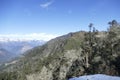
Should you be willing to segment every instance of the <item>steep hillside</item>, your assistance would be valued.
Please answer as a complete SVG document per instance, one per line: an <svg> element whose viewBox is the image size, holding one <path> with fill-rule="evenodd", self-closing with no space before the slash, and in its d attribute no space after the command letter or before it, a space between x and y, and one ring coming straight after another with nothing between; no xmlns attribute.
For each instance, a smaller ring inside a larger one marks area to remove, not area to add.
<svg viewBox="0 0 120 80"><path fill-rule="evenodd" d="M69 61L71 58L71 61L75 60L78 56L81 51L80 47L81 45L82 40L83 42L85 32L77 32L75 33L70 33L66 35L56 38L52 40L51 40L44 45L40 47L37 47L29 51L20 59L14 64L10 65L12 64L5 66L7 65L3 65L5 69L2 68L1 70L5 71L4 74L6 75L9 73L5 73L7 70L7 72L11 72L11 76L13 72L15 74L17 74L14 76L22 74L20 75L22 76L18 76L22 78L22 79L19 80L25 79L25 77L29 80L30 76L31 75L35 75L37 76L38 73L38 76L38 78L40 78L38 72L39 73L43 70L44 73L44 69L49 69L49 67L51 68L51 72L55 73L57 66L59 69L61 65L59 64L63 64L64 67L64 60L67 60L68 62L68 65L72 65L72 63L70 62ZM53 76L55 76L55 74L51 74L51 78ZM42 74L40 75L42 76L45 74ZM20 73L16 73L16 71L18 72ZM42 78L45 80L48 80L46 79ZM67 64L65 61L66 65L67 65ZM47 73L46 70L45 73ZM76 54L73 54L74 53Z"/></svg>
<svg viewBox="0 0 120 80"><path fill-rule="evenodd" d="M120 61L119 63L120 57L120 48L119 50L120 44L120 26L116 21L116 24L113 20L108 31L99 32L94 28L88 32L80 31L81 32L70 33L66 35L59 37L56 38L51 40L44 45L40 47L37 47L27 52L22 58L18 59L15 63L8 65L2 65L3 68L1 70L2 72L0 74L0 79L7 80L7 79L12 80L66 80L73 77L78 76L93 74L103 74L120 76ZM91 25L90 28L92 27Z"/></svg>

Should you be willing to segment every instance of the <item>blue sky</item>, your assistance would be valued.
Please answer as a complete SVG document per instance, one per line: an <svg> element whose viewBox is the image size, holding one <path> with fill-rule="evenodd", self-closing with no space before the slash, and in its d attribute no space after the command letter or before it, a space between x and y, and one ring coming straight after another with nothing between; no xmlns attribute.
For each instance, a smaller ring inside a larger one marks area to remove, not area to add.
<svg viewBox="0 0 120 80"><path fill-rule="evenodd" d="M99 30L106 30L108 26L107 23L112 20L114 19L118 21L119 23L120 19L120 0L0 0L0 35L17 34L31 34L36 33L34 34L41 33L45 33L47 36L47 34L60 35L66 34L70 32L73 32L81 30L88 30L88 27L89 23L93 23L95 28L96 27Z"/></svg>

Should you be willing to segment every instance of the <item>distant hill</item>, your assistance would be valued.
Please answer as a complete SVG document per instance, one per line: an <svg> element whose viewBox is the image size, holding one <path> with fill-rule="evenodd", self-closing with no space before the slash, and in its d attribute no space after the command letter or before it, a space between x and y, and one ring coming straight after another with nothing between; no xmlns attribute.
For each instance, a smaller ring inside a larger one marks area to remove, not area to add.
<svg viewBox="0 0 120 80"><path fill-rule="evenodd" d="M10 54L13 54L11 53L6 50L1 48L0 51L0 63L1 63L8 60L12 57L14 56Z"/></svg>
<svg viewBox="0 0 120 80"><path fill-rule="evenodd" d="M76 32L61 36L56 38L49 41L45 44L41 46L34 48L30 50L19 59L18 59L13 63L9 65L2 65L0 76L0 79L19 80L67 80L71 78L85 75L96 74L104 74L111 75L120 76L120 48L120 24L116 22L113 20L110 24L110 29L109 27L108 31L99 31L94 28L92 29L93 26L89 25L90 30L89 32L83 31Z"/></svg>
<svg viewBox="0 0 120 80"><path fill-rule="evenodd" d="M18 41L20 40L16 41L11 41L7 40L9 41L0 41L0 64L2 62L9 61L11 59L19 56L28 50L32 49L33 48L41 45L45 43L44 41L35 40L23 41Z"/></svg>

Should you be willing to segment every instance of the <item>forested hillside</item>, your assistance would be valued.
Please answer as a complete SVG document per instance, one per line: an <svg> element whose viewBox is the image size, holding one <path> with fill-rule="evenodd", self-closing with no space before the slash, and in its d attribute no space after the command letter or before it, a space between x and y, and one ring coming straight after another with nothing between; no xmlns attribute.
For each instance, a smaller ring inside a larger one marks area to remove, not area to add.
<svg viewBox="0 0 120 80"><path fill-rule="evenodd" d="M112 20L114 21L109 22L109 27L107 31L98 31L92 23L89 26L89 31L82 31L71 33L58 37L47 42L47 43L40 47L37 47L29 51L21 58L16 61L16 63L5 66L7 65L3 64L0 73L0 80L68 80L68 79L73 77L78 76L93 74L103 74L120 76L120 29L120 25L116 20Z"/></svg>

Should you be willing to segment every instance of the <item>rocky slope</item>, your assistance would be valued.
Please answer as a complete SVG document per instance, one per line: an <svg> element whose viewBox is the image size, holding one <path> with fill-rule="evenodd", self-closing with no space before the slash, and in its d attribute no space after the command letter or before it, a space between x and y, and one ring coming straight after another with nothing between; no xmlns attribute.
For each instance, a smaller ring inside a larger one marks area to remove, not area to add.
<svg viewBox="0 0 120 80"><path fill-rule="evenodd" d="M14 80L66 80L73 77L77 76L93 74L103 74L120 76L120 61L119 63L120 57L120 48L119 50L120 44L120 25L118 24L113 24L115 25L111 25L109 30L107 31L99 32L94 29L93 30L93 31L86 32L82 31L68 34L51 40L44 45L40 47L37 47L27 52L21 59L17 60L17 62L11 65L6 65L8 66L3 65L2 71L0 74L0 79L7 80L5 79Z"/></svg>

